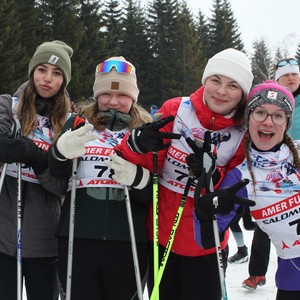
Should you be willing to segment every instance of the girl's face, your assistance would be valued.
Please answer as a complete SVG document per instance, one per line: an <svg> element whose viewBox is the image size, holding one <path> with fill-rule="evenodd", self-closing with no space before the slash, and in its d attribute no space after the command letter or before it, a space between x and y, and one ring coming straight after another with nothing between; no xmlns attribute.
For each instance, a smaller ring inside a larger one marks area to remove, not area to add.
<svg viewBox="0 0 300 300"><path fill-rule="evenodd" d="M133 102L132 98L124 94L120 94L116 92L110 92L112 93L107 93L99 95L97 98L98 107L99 111L106 111L110 109L114 109L121 112L125 114L128 114L133 104Z"/></svg>
<svg viewBox="0 0 300 300"><path fill-rule="evenodd" d="M36 67L33 73L33 79L37 94L44 98L50 98L57 94L61 87L64 81L63 74L56 66L49 64L41 64Z"/></svg>
<svg viewBox="0 0 300 300"><path fill-rule="evenodd" d="M254 111L250 113L249 124L249 132L251 139L255 145L258 149L264 151L268 151L276 145L282 142L285 131L286 129L287 121L280 125L275 124L272 119L283 120L286 118L286 114L281 108L276 105L270 104L264 104L256 107ZM256 121L257 118L261 118L266 115L264 114L268 114L264 121Z"/></svg>
<svg viewBox="0 0 300 300"><path fill-rule="evenodd" d="M241 100L243 96L243 91L239 84L235 81L225 76L221 75L214 75L207 78L204 87L204 99L207 105L213 112L218 113L222 115L228 115L236 108L238 104Z"/></svg>

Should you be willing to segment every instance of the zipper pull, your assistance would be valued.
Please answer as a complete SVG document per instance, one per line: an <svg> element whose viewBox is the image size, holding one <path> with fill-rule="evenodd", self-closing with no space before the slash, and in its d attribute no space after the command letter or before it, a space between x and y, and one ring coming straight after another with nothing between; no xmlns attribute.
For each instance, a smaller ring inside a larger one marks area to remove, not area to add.
<svg viewBox="0 0 300 300"><path fill-rule="evenodd" d="M211 121L210 119L210 124L214 124L215 117L212 117Z"/></svg>

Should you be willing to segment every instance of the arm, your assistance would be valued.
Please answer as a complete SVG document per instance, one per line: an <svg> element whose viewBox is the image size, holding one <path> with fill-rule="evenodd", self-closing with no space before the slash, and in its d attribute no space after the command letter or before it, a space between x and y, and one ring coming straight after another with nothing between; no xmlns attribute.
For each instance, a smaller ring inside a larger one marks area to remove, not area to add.
<svg viewBox="0 0 300 300"><path fill-rule="evenodd" d="M245 186L250 181L246 180L241 180L240 170L234 169L226 175L218 191L206 194L198 199L195 199L195 222L196 240L202 247L207 248L214 247L214 243L212 221L212 216L217 213L217 218L221 240L223 237L225 232L237 216L242 212L243 206L251 206L255 205L255 202L247 199L247 191Z"/></svg>

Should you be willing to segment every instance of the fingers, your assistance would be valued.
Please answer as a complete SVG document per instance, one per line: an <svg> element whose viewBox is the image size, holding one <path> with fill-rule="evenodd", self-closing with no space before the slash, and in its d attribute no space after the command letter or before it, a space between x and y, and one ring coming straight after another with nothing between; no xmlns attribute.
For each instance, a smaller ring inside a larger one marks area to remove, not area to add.
<svg viewBox="0 0 300 300"><path fill-rule="evenodd" d="M159 129L163 127L167 124L173 121L174 121L174 116L169 116L167 117L166 117L162 119L158 120L160 121L153 122L151 126L152 126L153 129Z"/></svg>
<svg viewBox="0 0 300 300"><path fill-rule="evenodd" d="M176 133L164 132L157 132L155 135L156 138L165 139L180 139L181 137L181 135Z"/></svg>
<svg viewBox="0 0 300 300"><path fill-rule="evenodd" d="M187 138L186 139L187 144L191 147L191 148L195 154L199 154L198 153L200 154L202 152L201 148L201 144L197 145L195 141L194 141L189 137Z"/></svg>
<svg viewBox="0 0 300 300"><path fill-rule="evenodd" d="M204 139L203 150L205 152L210 152L211 150L211 133L209 131L205 131L204 135Z"/></svg>
<svg viewBox="0 0 300 300"><path fill-rule="evenodd" d="M233 195L235 195L238 191L249 183L249 179L243 179L243 180L235 184L229 188L228 189L229 192Z"/></svg>
<svg viewBox="0 0 300 300"><path fill-rule="evenodd" d="M73 131L75 133L76 133L77 136L82 136L86 134L91 131L94 127L92 124L85 124L85 125Z"/></svg>

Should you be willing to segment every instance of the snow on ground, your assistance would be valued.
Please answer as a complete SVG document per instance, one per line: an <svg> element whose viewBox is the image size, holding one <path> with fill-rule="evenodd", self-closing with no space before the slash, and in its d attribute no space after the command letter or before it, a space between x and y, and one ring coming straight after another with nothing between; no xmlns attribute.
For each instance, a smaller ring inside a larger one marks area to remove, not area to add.
<svg viewBox="0 0 300 300"><path fill-rule="evenodd" d="M276 296L276 290L275 282L274 278L277 266L277 256L274 248L272 244L271 250L270 261L268 271L266 275L267 279L266 285L259 287L254 291L250 291L243 288L241 286L244 279L248 278L248 263L238 264L228 264L226 275L226 284L227 290L228 300L251 300L255 297L255 300L275 300ZM253 231L248 231L244 230L244 239L250 253ZM233 236L231 235L229 240L230 256L236 254L237 248ZM150 299L146 290L144 294L144 300ZM27 299L24 292L23 299L25 300Z"/></svg>

